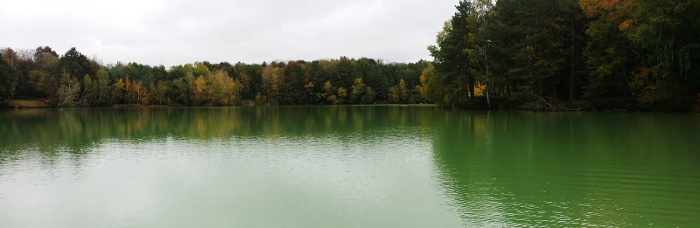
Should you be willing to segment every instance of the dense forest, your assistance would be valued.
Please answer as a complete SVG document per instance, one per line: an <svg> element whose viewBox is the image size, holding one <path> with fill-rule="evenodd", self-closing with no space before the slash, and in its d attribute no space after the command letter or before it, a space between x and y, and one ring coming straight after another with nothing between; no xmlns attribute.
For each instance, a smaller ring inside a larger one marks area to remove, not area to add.
<svg viewBox="0 0 700 228"><path fill-rule="evenodd" d="M698 107L700 94L700 1L691 0L497 0L494 4L489 0L462 1L456 6L457 11L437 36L437 44L428 47L435 60L424 70L421 81L424 94L438 105L453 106L493 105L494 101L499 105L531 109L571 110L586 108L653 110L688 110L693 106ZM482 90L485 97L481 99L471 99L479 96Z"/></svg>
<svg viewBox="0 0 700 228"><path fill-rule="evenodd" d="M700 0L546 0L461 0L456 7L457 11L437 35L437 44L427 47L435 61L421 61L414 63L387 63L370 58L350 59L346 57L328 60L275 62L258 64L198 62L170 67L131 63L103 64L95 58L89 58L72 48L61 56L49 47L24 50L4 48L0 51L0 103L13 99L39 99L48 105L60 107L130 105L170 105L205 106L252 104L262 105L293 104L354 104L435 102L438 106L472 108L515 108L549 110L606 109L661 110L687 110L700 107Z"/></svg>
<svg viewBox="0 0 700 228"><path fill-rule="evenodd" d="M400 63L386 63L371 58L351 59L344 57L329 60L276 62L258 64L198 62L170 67L145 65L136 63L101 64L99 60L89 58L72 48L61 57L49 47L39 47L34 50L14 50L10 48L3 49L0 72L2 99L40 99L49 105L58 107L130 105L166 105L211 106L235 105L245 103L261 105L294 104L344 104L405 103L420 103L424 101L421 95L419 78L422 71L428 64L424 61L406 64Z"/></svg>

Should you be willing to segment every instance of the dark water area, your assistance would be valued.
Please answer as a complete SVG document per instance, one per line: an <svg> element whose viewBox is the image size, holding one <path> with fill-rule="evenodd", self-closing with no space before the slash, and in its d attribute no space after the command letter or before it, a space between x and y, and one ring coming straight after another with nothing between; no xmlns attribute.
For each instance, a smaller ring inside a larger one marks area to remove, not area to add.
<svg viewBox="0 0 700 228"><path fill-rule="evenodd" d="M0 110L0 227L700 227L700 115L687 113L558 113L507 111L471 111L443 110L430 106L339 106L281 107L69 109Z"/></svg>

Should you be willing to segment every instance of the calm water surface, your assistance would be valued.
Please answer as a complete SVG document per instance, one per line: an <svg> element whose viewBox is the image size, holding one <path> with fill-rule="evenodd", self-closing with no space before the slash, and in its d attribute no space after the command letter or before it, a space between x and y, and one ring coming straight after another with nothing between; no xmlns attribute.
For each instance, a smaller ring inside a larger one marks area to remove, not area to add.
<svg viewBox="0 0 700 228"><path fill-rule="evenodd" d="M700 227L700 115L671 113L538 113L507 111L468 111L438 110L430 106L331 106L327 107L274 107L0 110L0 227L434 227Z"/></svg>

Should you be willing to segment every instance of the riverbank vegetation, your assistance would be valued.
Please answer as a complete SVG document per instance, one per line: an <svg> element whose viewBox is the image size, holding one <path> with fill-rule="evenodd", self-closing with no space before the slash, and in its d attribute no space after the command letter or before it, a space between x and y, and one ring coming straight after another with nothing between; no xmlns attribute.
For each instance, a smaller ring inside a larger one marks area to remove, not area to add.
<svg viewBox="0 0 700 228"><path fill-rule="evenodd" d="M96 57L89 58L73 48L61 56L49 47L39 47L34 50L15 50L8 48L0 49L0 102L6 103L10 100L36 100L53 107L96 106L171 105L194 106L253 105L285 105L404 103L432 102L445 107L476 108L510 108L540 110L575 110L590 109L696 111L700 109L700 2L695 0L658 1L646 0L501 0L462 0L456 7L457 11L437 35L437 43L428 47L434 62L421 61L414 63L389 63L369 58L352 59L345 57L307 62L303 60L256 64L195 62L171 67L146 65L137 63L102 64Z"/></svg>
<svg viewBox="0 0 700 228"><path fill-rule="evenodd" d="M437 44L428 47L435 61L424 70L421 80L424 96L441 106L490 106L496 96L496 105L527 109L571 110L584 109L688 110L700 104L700 10L700 2L693 0L560 0L497 0L494 5L490 0L462 1L456 7L457 11L437 36Z"/></svg>

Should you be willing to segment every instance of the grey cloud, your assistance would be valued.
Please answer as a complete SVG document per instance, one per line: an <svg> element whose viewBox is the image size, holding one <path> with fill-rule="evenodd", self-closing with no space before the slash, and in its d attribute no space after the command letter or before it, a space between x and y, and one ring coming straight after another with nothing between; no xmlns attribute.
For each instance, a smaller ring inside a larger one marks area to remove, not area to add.
<svg viewBox="0 0 700 228"><path fill-rule="evenodd" d="M309 0L291 1L268 0L256 1L96 1L77 0L71 1L54 1L29 0L19 3L12 3L0 9L0 21L3 31L0 35L0 45L16 48L32 48L47 45L62 53L73 46L86 55L98 55L105 63L126 62L130 61L153 65L162 64L169 66L198 61L223 62L254 62L303 59L308 60L334 58L345 56L353 58L368 57L400 62L413 62L422 59L431 59L425 47L435 42L435 36L442 28L442 23L451 17L458 0L403 0L313 1Z"/></svg>

